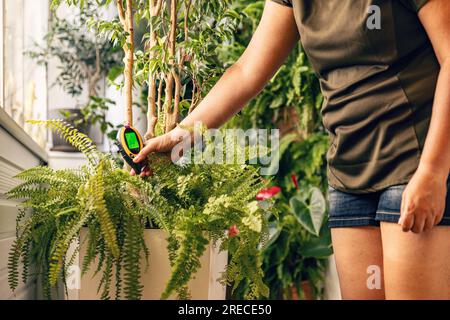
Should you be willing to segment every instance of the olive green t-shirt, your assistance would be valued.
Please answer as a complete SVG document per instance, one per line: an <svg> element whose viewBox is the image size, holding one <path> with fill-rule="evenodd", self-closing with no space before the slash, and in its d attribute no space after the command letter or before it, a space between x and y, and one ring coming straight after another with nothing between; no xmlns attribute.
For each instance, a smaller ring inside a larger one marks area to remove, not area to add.
<svg viewBox="0 0 450 320"><path fill-rule="evenodd" d="M364 193L376 191L394 185L407 183L417 168L429 126L434 95L440 67L429 39L418 17L418 11L428 0L272 0L293 8L303 47L319 79L324 97L322 112L324 125L331 137L331 145L327 155L329 184L336 189L353 193Z"/></svg>

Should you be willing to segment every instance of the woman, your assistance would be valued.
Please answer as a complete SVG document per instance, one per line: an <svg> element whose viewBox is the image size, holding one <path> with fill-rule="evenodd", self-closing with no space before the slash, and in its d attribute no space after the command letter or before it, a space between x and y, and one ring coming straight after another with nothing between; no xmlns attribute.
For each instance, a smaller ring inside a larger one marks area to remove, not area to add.
<svg viewBox="0 0 450 320"><path fill-rule="evenodd" d="M450 166L450 20L450 0L268 0L260 24L244 54L224 75L193 113L182 122L185 127L200 121L210 128L222 125L260 91L282 64L300 39L320 81L325 100L323 107L323 120L332 140L328 155L328 175L330 187L330 224L343 299L450 299L450 195L447 191ZM136 161L141 161L151 152L170 151L183 135L183 130L177 127L172 132L151 140ZM370 282L379 275L381 281Z"/></svg>

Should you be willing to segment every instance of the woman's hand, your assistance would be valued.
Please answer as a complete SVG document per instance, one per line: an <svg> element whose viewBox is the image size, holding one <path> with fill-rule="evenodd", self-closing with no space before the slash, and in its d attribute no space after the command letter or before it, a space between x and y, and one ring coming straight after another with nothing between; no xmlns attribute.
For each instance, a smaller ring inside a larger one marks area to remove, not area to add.
<svg viewBox="0 0 450 320"><path fill-rule="evenodd" d="M404 232L411 231L415 233L419 233L430 229L441 221L443 217L445 206L447 188L446 184L447 178L446 174L437 172L429 169L425 169L420 167L414 175L403 192L401 208L401 216L399 222Z"/></svg>
<svg viewBox="0 0 450 320"><path fill-rule="evenodd" d="M183 138L184 130L180 130L177 128L165 134L146 141L145 146L138 155L133 161L137 163L144 161L151 152L164 153L170 152ZM140 175L142 177L149 177L152 173L151 168L151 164L148 164L142 171ZM136 175L136 172L131 168L131 175Z"/></svg>

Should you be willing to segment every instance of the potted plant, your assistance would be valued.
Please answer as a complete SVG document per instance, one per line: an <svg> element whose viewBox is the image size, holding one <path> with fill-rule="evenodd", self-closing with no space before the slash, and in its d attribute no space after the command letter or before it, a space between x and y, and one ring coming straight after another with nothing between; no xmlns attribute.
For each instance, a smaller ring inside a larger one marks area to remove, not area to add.
<svg viewBox="0 0 450 320"><path fill-rule="evenodd" d="M228 252L230 258L221 279L223 283L238 287L243 280L250 285L246 298L256 298L270 294L263 280L262 261L260 246L268 237L268 219L270 206L256 202L255 195L265 184L253 166L238 164L219 164L192 163L181 166L175 165L164 155L152 155L150 161L154 174L146 180L131 176L114 162L110 156L99 152L93 143L86 135L58 120L31 122L43 125L59 134L86 155L89 164L78 170L53 170L46 167L32 168L17 176L25 182L8 193L13 198L25 199L23 214L19 217L18 236L11 250L9 261L9 283L13 290L19 281L18 265L21 260L25 266L22 275L26 280L31 266L40 277L47 297L51 296L51 288L60 278L64 279L78 252L82 252L82 270L87 271L93 263L101 276L98 284L102 298L117 298L136 299L143 296L142 261L151 254L145 240L146 227L158 227L166 233L171 273L161 297L167 298L176 292L179 298L189 298L188 283L201 266L201 257L210 243L220 245L219 250ZM228 2L216 0L204 2L154 0L140 6L131 0L115 2L119 13L119 21L94 21L93 26L106 33L123 47L125 54L124 82L125 122L132 125L132 93L134 81L145 81L149 85L147 138L170 130L178 121L180 115L193 109L201 96L202 88L212 82L207 59L212 53L205 49L203 41L209 44L208 37L222 37L229 35L236 15L228 10ZM137 17L149 19L150 32L147 53L134 53L133 19ZM80 233L86 226L85 235L73 255L67 256L69 245L79 239ZM189 83L192 89L187 99L182 87ZM167 23L166 28L154 28L161 23ZM28 208L34 209L29 217L25 213ZM74 2L81 5L87 1Z"/></svg>
<svg viewBox="0 0 450 320"><path fill-rule="evenodd" d="M58 71L53 86L58 86L66 93L73 97L81 97L82 102L73 108L62 107L58 109L50 110L49 117L54 118L62 118L82 132L88 134L92 125L98 124L101 132L112 136L117 128L105 119L105 111L114 104L111 100L99 97L99 82L107 76L114 79L120 71L121 53L110 40L100 37L98 33L90 34L87 30L87 23L93 19L98 19L99 13L93 4L87 2L83 9L76 12L75 16L70 19L60 19L54 10L48 32L45 37L46 43L44 47L38 46L32 51L26 52L30 57L35 59L38 64L47 64L52 61L58 61ZM53 146L52 150L59 151L73 152L77 150L56 134L52 134Z"/></svg>
<svg viewBox="0 0 450 320"><path fill-rule="evenodd" d="M31 265L40 276L45 294L50 297L50 288L57 283L60 277L64 278L69 267L74 263L75 255L67 256L69 245L78 238L83 227L87 226L86 236L80 246L85 248L82 262L83 272L88 271L97 257L95 270L101 272L100 291L103 298L117 298L136 299L141 297L143 287L140 281L142 260L151 253L146 245L144 235L146 227L158 227L168 235L168 249L172 272L162 297L166 298L176 291L181 299L189 297L186 285L200 267L200 260L209 242L220 243L220 249L229 251L231 258L222 279L226 283L250 280L253 286L249 298L268 294L267 288L262 281L261 259L258 245L265 237L267 230L266 211L255 202L255 190L264 186L254 167L239 165L217 165L195 164L183 167L177 166L163 156L155 156L151 159L154 176L146 181L130 175L115 164L108 155L100 153L86 136L58 121L49 120L41 123L61 133L87 156L89 165L78 170L63 170L55 171L46 167L36 167L17 175L24 183L9 192L10 197L27 200L23 203L23 214L19 219L18 237L10 253L9 266L10 270L9 279L11 288L15 289L19 280L19 261L24 263L23 280L27 279ZM223 232L231 226L238 228L239 234ZM34 209L30 216L25 215L27 208Z"/></svg>

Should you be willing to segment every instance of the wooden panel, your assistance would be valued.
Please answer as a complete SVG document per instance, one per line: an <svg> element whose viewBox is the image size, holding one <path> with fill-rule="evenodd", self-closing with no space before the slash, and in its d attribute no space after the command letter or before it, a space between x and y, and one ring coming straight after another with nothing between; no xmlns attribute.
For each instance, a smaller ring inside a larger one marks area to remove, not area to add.
<svg viewBox="0 0 450 320"><path fill-rule="evenodd" d="M7 192L12 188L16 186L21 181L17 181L19 180L12 178L16 175L21 171L18 167L10 163L5 159L0 159L0 194L3 195Z"/></svg>
<svg viewBox="0 0 450 320"><path fill-rule="evenodd" d="M16 218L19 211L17 206L19 202L7 199L6 193L12 188L16 186L21 182L13 177L23 170L33 167L40 164L41 160L1 127L0 128L0 144L2 148L0 148L0 299L34 299L36 296L36 287L33 281L26 284L20 283L17 289L14 293L9 289L7 264L10 249L15 237Z"/></svg>
<svg viewBox="0 0 450 320"><path fill-rule="evenodd" d="M12 201L4 200L0 199L0 240L5 238L14 236L15 232L15 228L16 218L18 212L17 207L18 203Z"/></svg>
<svg viewBox="0 0 450 320"><path fill-rule="evenodd" d="M5 130L0 126L0 162L5 162L12 165L18 169L22 169L29 168L39 165L41 162L39 158L32 153Z"/></svg>

